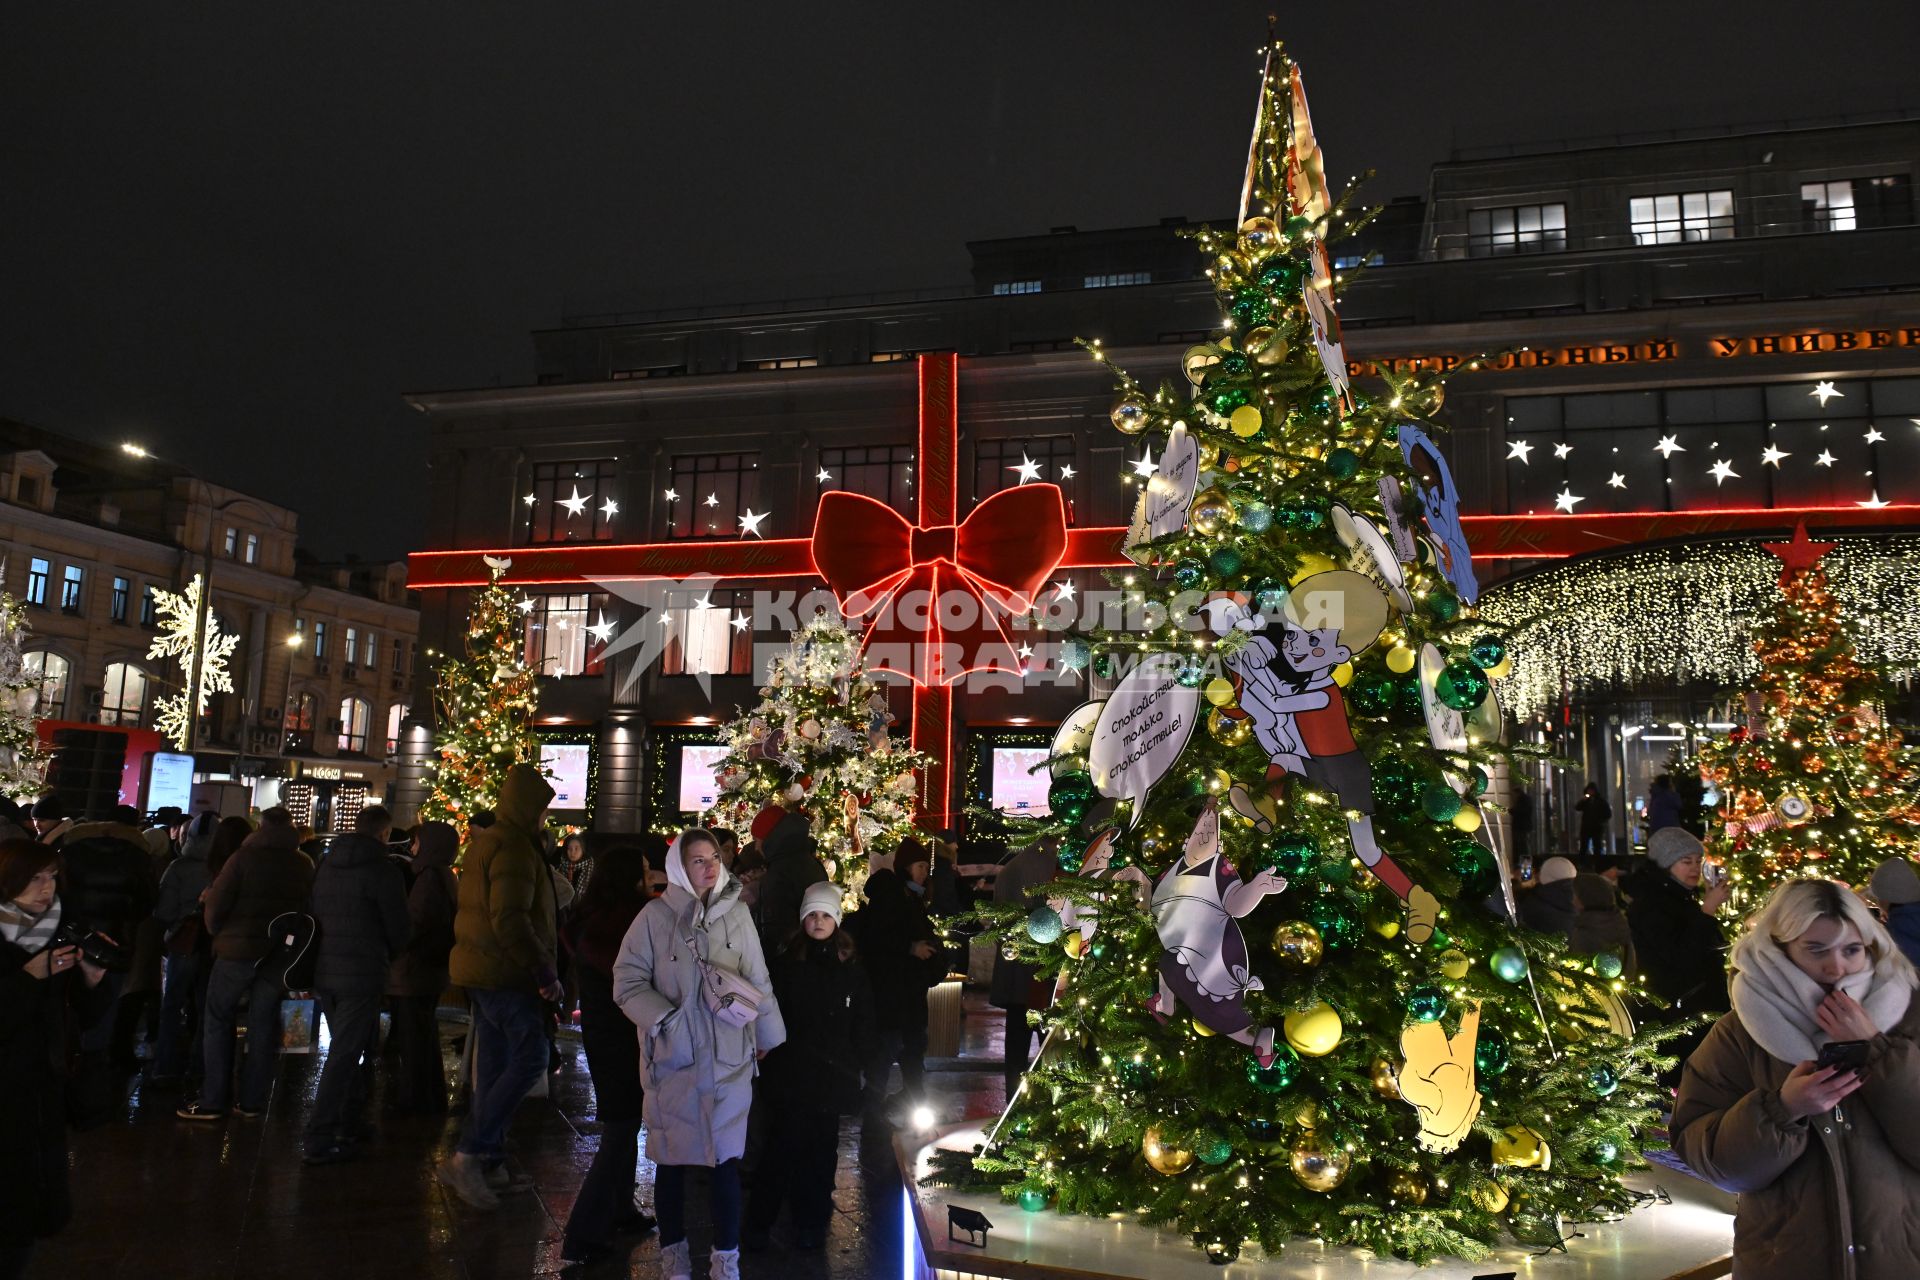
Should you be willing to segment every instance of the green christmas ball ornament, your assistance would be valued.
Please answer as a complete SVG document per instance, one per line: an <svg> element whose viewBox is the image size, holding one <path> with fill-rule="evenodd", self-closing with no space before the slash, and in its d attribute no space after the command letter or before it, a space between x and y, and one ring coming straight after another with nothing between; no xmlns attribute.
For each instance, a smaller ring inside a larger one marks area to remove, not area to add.
<svg viewBox="0 0 1920 1280"><path fill-rule="evenodd" d="M1282 229L1287 239L1298 242L1310 235L1315 221L1303 214L1296 214L1287 218L1282 225Z"/></svg>
<svg viewBox="0 0 1920 1280"><path fill-rule="evenodd" d="M1417 680L1410 678L1396 681L1396 705L1398 710L1418 715L1423 712L1423 701L1421 689Z"/></svg>
<svg viewBox="0 0 1920 1280"><path fill-rule="evenodd" d="M1274 520L1274 510L1263 501L1252 500L1244 502L1236 502L1240 526L1251 534L1261 534L1266 532L1272 527Z"/></svg>
<svg viewBox="0 0 1920 1280"><path fill-rule="evenodd" d="M1460 609L1459 598L1447 589L1436 589L1428 594L1424 601L1424 606L1429 615L1439 621L1449 622L1458 616Z"/></svg>
<svg viewBox="0 0 1920 1280"><path fill-rule="evenodd" d="M1483 1025L1479 1033L1474 1052L1476 1069L1483 1075L1492 1077L1504 1074L1510 1063L1510 1051L1505 1035L1498 1030Z"/></svg>
<svg viewBox="0 0 1920 1280"><path fill-rule="evenodd" d="M1261 577L1251 584L1250 591L1256 608L1263 614L1277 614L1283 609L1287 594L1286 587L1276 579L1269 577Z"/></svg>
<svg viewBox="0 0 1920 1280"><path fill-rule="evenodd" d="M1206 663L1196 658L1187 658L1175 670L1176 681L1185 688L1199 688L1207 679Z"/></svg>
<svg viewBox="0 0 1920 1280"><path fill-rule="evenodd" d="M1234 410L1251 403L1251 395L1242 387L1226 387L1210 396L1209 402L1216 413L1224 417L1231 416Z"/></svg>
<svg viewBox="0 0 1920 1280"><path fill-rule="evenodd" d="M1246 357L1237 351L1230 351L1223 353L1215 367L1218 372L1229 377L1241 377L1248 372L1250 365Z"/></svg>
<svg viewBox="0 0 1920 1280"><path fill-rule="evenodd" d="M1093 656L1090 666L1094 674L1102 678L1109 678L1113 676L1115 660L1114 655L1109 650L1099 650Z"/></svg>
<svg viewBox="0 0 1920 1280"><path fill-rule="evenodd" d="M1292 832L1277 832L1271 837L1266 850L1267 865L1290 880L1296 880L1308 874L1318 862L1319 854L1318 842L1311 835Z"/></svg>
<svg viewBox="0 0 1920 1280"><path fill-rule="evenodd" d="M1057 658L1061 666L1069 670L1077 671L1084 670L1090 663L1092 655L1091 647L1083 640L1071 637L1060 642Z"/></svg>
<svg viewBox="0 0 1920 1280"><path fill-rule="evenodd" d="M1529 970L1528 960L1523 951L1516 947L1509 946L1498 949L1489 957L1489 967L1496 976L1506 982L1516 984L1527 978Z"/></svg>
<svg viewBox="0 0 1920 1280"><path fill-rule="evenodd" d="M1068 845L1061 848L1058 852L1056 861L1061 872L1070 875L1078 874L1084 861L1084 853Z"/></svg>
<svg viewBox="0 0 1920 1280"><path fill-rule="evenodd" d="M1334 449L1327 454L1326 463L1328 473L1338 480L1350 480L1357 474L1360 464L1360 458L1355 452L1343 446Z"/></svg>
<svg viewBox="0 0 1920 1280"><path fill-rule="evenodd" d="M1620 977L1624 968L1621 956L1614 952L1608 951L1597 954L1594 958L1594 967L1596 974L1604 979L1611 980Z"/></svg>
<svg viewBox="0 0 1920 1280"><path fill-rule="evenodd" d="M1595 1064L1588 1071L1588 1086L1595 1095L1603 1098L1611 1096L1619 1087L1620 1081L1617 1073L1607 1064Z"/></svg>
<svg viewBox="0 0 1920 1280"><path fill-rule="evenodd" d="M1468 656L1473 665L1482 669L1497 667L1507 657L1507 648L1505 643L1499 636L1487 635L1476 638L1469 647Z"/></svg>
<svg viewBox="0 0 1920 1280"><path fill-rule="evenodd" d="M1194 1154L1203 1164L1214 1166L1226 1163L1232 1157L1232 1146L1224 1136L1217 1133L1203 1133L1195 1136Z"/></svg>
<svg viewBox="0 0 1920 1280"><path fill-rule="evenodd" d="M1451 787L1444 784L1429 784L1422 789L1420 797L1421 810L1434 822L1450 822L1461 810L1462 802L1459 796Z"/></svg>
<svg viewBox="0 0 1920 1280"><path fill-rule="evenodd" d="M1490 779L1485 769L1478 765L1471 765L1469 769L1470 792L1475 797L1484 796L1490 783Z"/></svg>
<svg viewBox="0 0 1920 1280"><path fill-rule="evenodd" d="M1618 1147L1612 1142L1603 1141L1595 1145L1593 1152L1594 1158L1597 1163L1605 1165L1612 1165L1617 1159L1619 1154Z"/></svg>
<svg viewBox="0 0 1920 1280"><path fill-rule="evenodd" d="M1215 573L1222 577L1230 577L1239 573L1243 565L1243 558L1238 550L1231 547L1220 547L1210 553L1209 564Z"/></svg>
<svg viewBox="0 0 1920 1280"><path fill-rule="evenodd" d="M1272 301L1264 289L1249 289L1236 293L1228 310L1237 327L1243 330L1255 328L1271 324L1275 319Z"/></svg>
<svg viewBox="0 0 1920 1280"><path fill-rule="evenodd" d="M1023 1210L1031 1212L1038 1212L1043 1210L1047 1207L1049 1200L1047 1193L1042 1189L1027 1187L1020 1190L1018 1194L1018 1203Z"/></svg>
<svg viewBox="0 0 1920 1280"><path fill-rule="evenodd" d="M1148 1089L1158 1082L1158 1074L1151 1061L1131 1058L1123 1058L1114 1065L1115 1076L1130 1089Z"/></svg>
<svg viewBox="0 0 1920 1280"><path fill-rule="evenodd" d="M1441 702L1454 710L1469 711L1479 707L1486 699L1490 686L1490 680L1480 668L1465 662L1453 662L1446 665L1435 679L1435 694Z"/></svg>
<svg viewBox="0 0 1920 1280"><path fill-rule="evenodd" d="M1329 884L1344 886L1352 882L1355 873L1350 859L1343 854L1338 854L1328 857L1317 863L1315 869L1319 877Z"/></svg>
<svg viewBox="0 0 1920 1280"><path fill-rule="evenodd" d="M1034 907L1028 914L1025 927L1028 937L1036 943L1044 945L1056 942L1061 936L1064 928L1062 919L1058 911L1045 903Z"/></svg>
<svg viewBox="0 0 1920 1280"><path fill-rule="evenodd" d="M1296 260L1288 257L1275 257L1263 264L1256 274L1256 278L1268 289L1279 294L1289 294L1298 290L1304 277L1304 265Z"/></svg>
<svg viewBox="0 0 1920 1280"><path fill-rule="evenodd" d="M1424 984L1409 992L1404 1003L1408 1015L1417 1021L1429 1023L1437 1021L1445 1014L1448 1003L1446 996L1439 988Z"/></svg>
<svg viewBox="0 0 1920 1280"><path fill-rule="evenodd" d="M1206 564L1195 558L1183 558L1174 565L1173 579L1176 587L1184 591L1197 589L1206 582Z"/></svg>
<svg viewBox="0 0 1920 1280"><path fill-rule="evenodd" d="M1394 703L1394 688L1392 679L1378 672L1365 672L1356 675L1347 690L1347 700L1354 710L1365 716L1383 716L1390 712Z"/></svg>
<svg viewBox="0 0 1920 1280"><path fill-rule="evenodd" d="M1300 1059L1290 1047L1276 1044L1274 1060L1271 1065L1263 1067L1254 1056L1248 1055L1246 1070L1248 1082L1263 1093L1276 1094L1285 1091L1297 1081L1301 1067Z"/></svg>
<svg viewBox="0 0 1920 1280"><path fill-rule="evenodd" d="M1350 945L1358 937L1361 926L1357 915L1338 898L1322 897L1310 902L1304 914L1320 933L1327 946L1336 948Z"/></svg>
<svg viewBox="0 0 1920 1280"><path fill-rule="evenodd" d="M1315 391L1309 403L1309 410L1323 419L1331 418L1336 411L1337 398L1330 386L1323 385Z"/></svg>

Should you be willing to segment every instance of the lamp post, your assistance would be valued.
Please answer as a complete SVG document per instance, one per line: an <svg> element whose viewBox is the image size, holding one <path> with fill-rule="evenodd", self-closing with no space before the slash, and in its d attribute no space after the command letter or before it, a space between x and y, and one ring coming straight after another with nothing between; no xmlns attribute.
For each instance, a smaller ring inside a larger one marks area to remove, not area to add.
<svg viewBox="0 0 1920 1280"><path fill-rule="evenodd" d="M304 644L305 638L304 633L296 631L288 636L284 642L288 650L286 679L282 710L282 739L280 753L283 758L288 754L289 739L292 731L288 723L288 707L291 702L291 685L295 661Z"/></svg>

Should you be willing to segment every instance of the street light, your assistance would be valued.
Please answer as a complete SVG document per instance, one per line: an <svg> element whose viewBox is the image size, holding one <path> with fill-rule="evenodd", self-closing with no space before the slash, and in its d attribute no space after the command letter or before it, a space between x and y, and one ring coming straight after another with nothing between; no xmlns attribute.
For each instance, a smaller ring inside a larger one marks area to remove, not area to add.
<svg viewBox="0 0 1920 1280"><path fill-rule="evenodd" d="M144 447L132 442L123 442L120 446L121 451L133 457L145 459L153 456Z"/></svg>

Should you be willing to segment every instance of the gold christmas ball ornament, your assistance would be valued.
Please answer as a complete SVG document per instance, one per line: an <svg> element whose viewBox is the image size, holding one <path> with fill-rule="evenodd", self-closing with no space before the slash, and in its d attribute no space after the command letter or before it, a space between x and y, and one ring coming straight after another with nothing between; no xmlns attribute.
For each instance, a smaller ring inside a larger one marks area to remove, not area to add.
<svg viewBox="0 0 1920 1280"><path fill-rule="evenodd" d="M1215 279L1230 282L1242 281L1251 270L1251 263L1242 255L1233 251L1226 251L1217 256L1214 263Z"/></svg>
<svg viewBox="0 0 1920 1280"><path fill-rule="evenodd" d="M1341 1042L1343 1028L1339 1013L1323 1001L1306 1010L1287 1013L1283 1020L1284 1033L1288 1044L1304 1057L1322 1057L1332 1052Z"/></svg>
<svg viewBox="0 0 1920 1280"><path fill-rule="evenodd" d="M1490 1182L1473 1189L1472 1198L1477 1207L1490 1214L1498 1214L1504 1212L1510 1203L1510 1197L1507 1189L1498 1183Z"/></svg>
<svg viewBox="0 0 1920 1280"><path fill-rule="evenodd" d="M1260 431L1264 423L1260 409L1252 405L1243 405L1233 411L1229 417L1229 426L1234 435L1243 439L1250 438Z"/></svg>
<svg viewBox="0 0 1920 1280"><path fill-rule="evenodd" d="M1396 674L1406 674L1412 671L1417 661L1417 654L1413 649L1403 644L1397 644L1385 654L1385 663L1389 670Z"/></svg>
<svg viewBox="0 0 1920 1280"><path fill-rule="evenodd" d="M1250 719L1228 716L1221 707L1212 707L1207 714L1207 727L1211 736L1223 746L1238 747L1251 739L1253 731Z"/></svg>
<svg viewBox="0 0 1920 1280"><path fill-rule="evenodd" d="M1324 941L1316 926L1302 919L1281 922L1273 932L1270 944L1284 966L1290 969L1303 971L1318 965L1324 956ZM1293 1037L1289 1028L1288 1039Z"/></svg>
<svg viewBox="0 0 1920 1280"><path fill-rule="evenodd" d="M1458 980L1465 977L1471 965L1471 959L1467 954L1457 949L1450 948L1439 955L1439 964L1442 974L1451 980Z"/></svg>
<svg viewBox="0 0 1920 1280"><path fill-rule="evenodd" d="M1425 1205L1430 1189L1427 1179L1418 1173L1410 1171L1400 1171L1393 1174L1388 1182L1387 1190L1392 1199L1414 1206Z"/></svg>
<svg viewBox="0 0 1920 1280"><path fill-rule="evenodd" d="M1232 681L1224 677L1216 676L1209 679L1203 690L1206 699L1215 709L1230 705L1235 702L1236 695Z"/></svg>
<svg viewBox="0 0 1920 1280"><path fill-rule="evenodd" d="M1285 335L1276 328L1262 326L1249 331L1242 339L1242 348L1258 365L1271 366L1282 363L1287 357L1289 346Z"/></svg>
<svg viewBox="0 0 1920 1280"><path fill-rule="evenodd" d="M1332 678L1337 686L1344 688L1349 685L1353 677L1354 672L1351 662L1344 662L1339 664L1333 669Z"/></svg>
<svg viewBox="0 0 1920 1280"><path fill-rule="evenodd" d="M1316 1099L1309 1097L1301 1100L1292 1114L1293 1123L1303 1129L1313 1129L1318 1125L1321 1115L1319 1103Z"/></svg>
<svg viewBox="0 0 1920 1280"><path fill-rule="evenodd" d="M1550 1169L1551 1155L1550 1147L1544 1137L1536 1131L1525 1126L1517 1125L1506 1128L1492 1143L1492 1155L1494 1164L1508 1167Z"/></svg>
<svg viewBox="0 0 1920 1280"><path fill-rule="evenodd" d="M1189 1151L1168 1147L1162 1144L1158 1127L1148 1129L1143 1139L1142 1148L1143 1156L1155 1171L1167 1176L1176 1176L1186 1171L1193 1163L1193 1155Z"/></svg>
<svg viewBox="0 0 1920 1280"><path fill-rule="evenodd" d="M1220 449L1218 445L1207 441L1201 441L1198 446L1198 463L1200 471L1205 472L1215 470L1219 467L1221 459Z"/></svg>
<svg viewBox="0 0 1920 1280"><path fill-rule="evenodd" d="M1194 499L1190 509L1190 522L1193 529L1204 535L1211 536L1220 532L1231 524L1236 516L1226 491L1216 485L1202 490Z"/></svg>
<svg viewBox="0 0 1920 1280"><path fill-rule="evenodd" d="M1214 1030L1196 1019L1191 1021L1191 1025L1196 1035L1202 1038L1209 1038L1213 1037L1217 1034Z"/></svg>
<svg viewBox="0 0 1920 1280"><path fill-rule="evenodd" d="M1452 817L1452 824L1461 831L1470 834L1478 831L1483 824L1483 819L1477 808L1468 806L1461 809Z"/></svg>
<svg viewBox="0 0 1920 1280"><path fill-rule="evenodd" d="M1511 675L1513 667L1512 655L1508 653L1497 665L1484 669L1484 674L1491 680L1501 680Z"/></svg>
<svg viewBox="0 0 1920 1280"><path fill-rule="evenodd" d="M1201 385L1212 367L1218 364L1221 358L1220 352L1216 347L1206 344L1199 344L1187 349L1182 358L1182 369L1188 380L1196 386Z"/></svg>
<svg viewBox="0 0 1920 1280"><path fill-rule="evenodd" d="M1124 434L1137 436L1151 425L1153 417L1150 407L1144 397L1136 393L1124 393L1115 400L1110 411L1110 418L1115 428Z"/></svg>
<svg viewBox="0 0 1920 1280"><path fill-rule="evenodd" d="M1325 1194L1336 1189L1345 1181L1351 1167L1351 1156L1316 1130L1309 1130L1294 1145L1289 1156L1289 1169L1304 1188Z"/></svg>
<svg viewBox="0 0 1920 1280"><path fill-rule="evenodd" d="M1085 940L1082 934L1077 931L1071 931L1066 934L1063 941L1063 947L1068 957L1076 960L1080 958L1085 948Z"/></svg>
<svg viewBox="0 0 1920 1280"><path fill-rule="evenodd" d="M1403 1099L1398 1085L1395 1067L1387 1058L1380 1057L1374 1059L1370 1065L1369 1074L1372 1086L1377 1095L1389 1101L1398 1101Z"/></svg>
<svg viewBox="0 0 1920 1280"><path fill-rule="evenodd" d="M1270 217L1257 216L1246 219L1239 227L1238 251L1250 262L1257 261L1281 247L1284 238L1278 225Z"/></svg>

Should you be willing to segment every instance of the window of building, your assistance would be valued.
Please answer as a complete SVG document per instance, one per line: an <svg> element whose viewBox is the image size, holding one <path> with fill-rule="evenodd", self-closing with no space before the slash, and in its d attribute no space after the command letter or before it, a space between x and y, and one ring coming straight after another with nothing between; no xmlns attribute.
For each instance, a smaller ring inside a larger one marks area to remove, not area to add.
<svg viewBox="0 0 1920 1280"><path fill-rule="evenodd" d="M392 672L397 675L406 674L405 665L408 646L404 639L396 638L393 645Z"/></svg>
<svg viewBox="0 0 1920 1280"><path fill-rule="evenodd" d="M130 598L130 580L116 575L112 580L110 599L110 616L112 621L123 623L127 621Z"/></svg>
<svg viewBox="0 0 1920 1280"><path fill-rule="evenodd" d="M287 751L303 751L312 749L318 707L317 695L307 692L302 692L290 700L287 712L285 747Z"/></svg>
<svg viewBox="0 0 1920 1280"><path fill-rule="evenodd" d="M903 513L910 510L915 449L906 445L822 449L816 480L821 492L840 491L859 493L874 498ZM822 471L827 478L819 478Z"/></svg>
<svg viewBox="0 0 1920 1280"><path fill-rule="evenodd" d="M16 499L21 505L39 506L41 482L39 476L21 475L16 480Z"/></svg>
<svg viewBox="0 0 1920 1280"><path fill-rule="evenodd" d="M736 620L749 618L750 592L724 589L704 592L682 591L669 593L665 615L667 636L661 669L663 675L750 675L753 636L751 625L735 625Z"/></svg>
<svg viewBox="0 0 1920 1280"><path fill-rule="evenodd" d="M250 565L258 563L259 557L260 540L258 534L247 532L244 539L243 561Z"/></svg>
<svg viewBox="0 0 1920 1280"><path fill-rule="evenodd" d="M1905 174L1878 177L1845 179L1805 183L1801 185L1802 227L1806 231L1842 231L1906 225L1912 221L1911 178Z"/></svg>
<svg viewBox="0 0 1920 1280"><path fill-rule="evenodd" d="M1636 246L1735 238L1733 196L1730 190L1666 194L1630 198L1630 223Z"/></svg>
<svg viewBox="0 0 1920 1280"><path fill-rule="evenodd" d="M1374 266L1381 265L1384 261L1384 255L1379 249L1368 252L1350 252L1334 255L1332 264L1334 271L1344 271L1353 269L1363 265ZM1563 244L1557 247L1565 248Z"/></svg>
<svg viewBox="0 0 1920 1280"><path fill-rule="evenodd" d="M744 370L757 371L817 367L820 361L815 357L785 357L746 361L741 366Z"/></svg>
<svg viewBox="0 0 1920 1280"><path fill-rule="evenodd" d="M370 672L377 672L378 658L376 633L369 631L364 635L361 659L361 665Z"/></svg>
<svg viewBox="0 0 1920 1280"><path fill-rule="evenodd" d="M316 660L324 660L329 656L328 649L328 630L327 623L323 620L315 620L313 630L313 655Z"/></svg>
<svg viewBox="0 0 1920 1280"><path fill-rule="evenodd" d="M388 710L385 751L388 756L397 755L399 734L409 712L409 707L402 703L395 703Z"/></svg>
<svg viewBox="0 0 1920 1280"><path fill-rule="evenodd" d="M76 614L81 611L84 595L85 571L81 566L70 564L64 567L61 592L61 608L65 613Z"/></svg>
<svg viewBox="0 0 1920 1280"><path fill-rule="evenodd" d="M522 540L529 543L611 540L621 505L615 494L616 463L610 458L575 461L538 463L533 466L529 486L521 501L523 515Z"/></svg>
<svg viewBox="0 0 1920 1280"><path fill-rule="evenodd" d="M758 510L758 455L752 452L702 455L680 455L673 458L670 487L677 498L665 504L669 523L667 533L672 538L736 537L741 533L740 517L749 510Z"/></svg>
<svg viewBox="0 0 1920 1280"><path fill-rule="evenodd" d="M1005 281L995 283L992 288L993 295L1006 295L1038 293L1042 291L1042 281L1037 279L1029 280Z"/></svg>
<svg viewBox="0 0 1920 1280"><path fill-rule="evenodd" d="M1073 436L1040 436L981 440L975 444L975 474L971 497L976 502L996 492L1022 484L1022 465L1029 463L1037 465L1026 469L1026 474L1040 481L1062 483L1063 469L1076 466L1077 450Z"/></svg>
<svg viewBox="0 0 1920 1280"><path fill-rule="evenodd" d="M38 697L33 714L39 718L58 720L64 718L70 673L70 662L58 654L42 650L22 654L22 668L28 677L39 679Z"/></svg>
<svg viewBox="0 0 1920 1280"><path fill-rule="evenodd" d="M231 558L236 555L238 544L238 530L233 527L227 527L224 536L224 552L227 557Z"/></svg>
<svg viewBox="0 0 1920 1280"><path fill-rule="evenodd" d="M1563 202L1471 210L1468 215L1469 255L1473 257L1503 256L1516 254L1565 251L1567 246L1566 207Z"/></svg>
<svg viewBox="0 0 1920 1280"><path fill-rule="evenodd" d="M343 662L349 666L357 665L359 649L357 628L349 626L344 631Z"/></svg>
<svg viewBox="0 0 1920 1280"><path fill-rule="evenodd" d="M684 375L688 372L687 366L683 363L669 366L653 366L611 370L608 380L636 380ZM555 382L562 380L556 377ZM543 381L547 375L542 375Z"/></svg>
<svg viewBox="0 0 1920 1280"><path fill-rule="evenodd" d="M528 597L533 607L526 614L524 660L539 674L549 676L597 675L603 670L603 656L607 642L589 630L603 619L608 597L576 593Z"/></svg>
<svg viewBox="0 0 1920 1280"><path fill-rule="evenodd" d="M338 749L343 752L365 753L368 731L371 719L371 706L365 699L349 696L340 702L339 717L341 726L338 739Z"/></svg>
<svg viewBox="0 0 1920 1280"><path fill-rule="evenodd" d="M156 588L152 585L148 585L143 588L140 609L140 623L143 627L152 628L157 627L157 609Z"/></svg>
<svg viewBox="0 0 1920 1280"><path fill-rule="evenodd" d="M50 562L43 558L35 557L30 560L26 586L25 597L27 604L43 607L47 605L47 596L50 573Z"/></svg>
<svg viewBox="0 0 1920 1280"><path fill-rule="evenodd" d="M1089 289L1150 284L1152 280L1151 272L1143 271L1086 275L1083 280L1083 287Z"/></svg>
<svg viewBox="0 0 1920 1280"><path fill-rule="evenodd" d="M141 724L148 697L148 676L139 668L125 661L107 664L104 676L100 719L101 724L136 727Z"/></svg>

